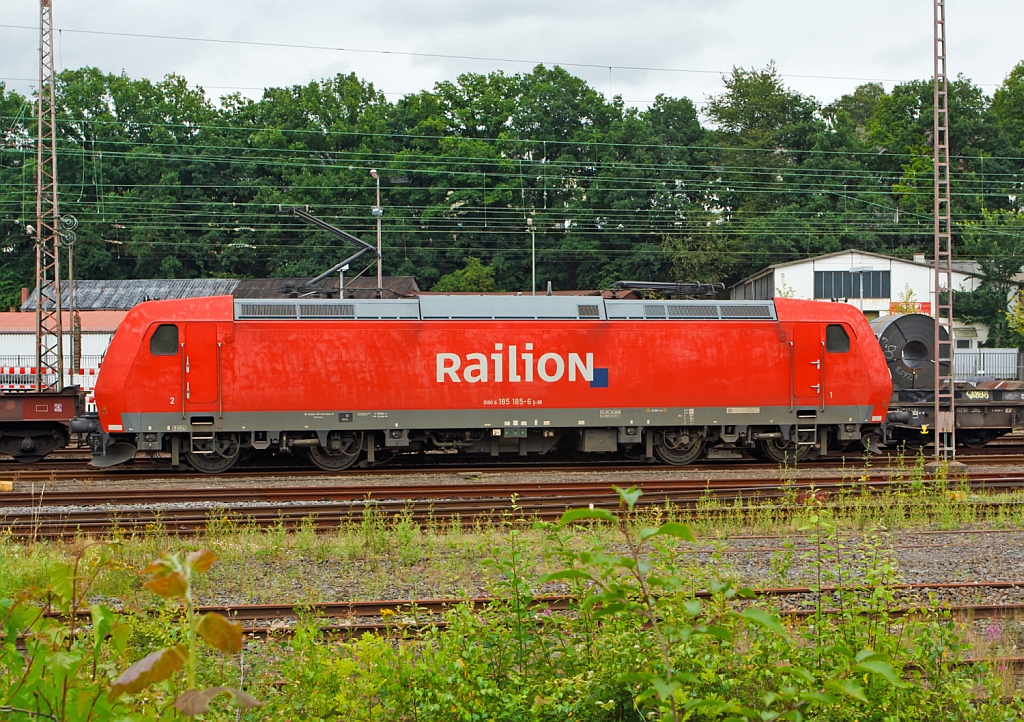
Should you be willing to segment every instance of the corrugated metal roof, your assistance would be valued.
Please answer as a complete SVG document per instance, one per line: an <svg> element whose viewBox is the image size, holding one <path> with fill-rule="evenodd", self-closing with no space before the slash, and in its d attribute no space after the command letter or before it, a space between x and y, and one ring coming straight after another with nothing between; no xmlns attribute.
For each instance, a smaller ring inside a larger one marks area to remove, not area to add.
<svg viewBox="0 0 1024 722"><path fill-rule="evenodd" d="M237 298L253 299L258 298L285 298L303 296L310 293L310 289L304 289L303 284L309 279L299 278L281 278L277 279L242 279L232 293ZM383 277L384 298L394 299L418 295L420 291L413 276ZM376 278L361 278L345 279L345 298L354 298L367 299L376 298ZM322 281L312 288L316 295L311 297L337 297L339 289L339 278L331 277Z"/></svg>
<svg viewBox="0 0 1024 722"><path fill-rule="evenodd" d="M105 333L113 333L126 315L127 311L81 311L79 314L83 332ZM0 332L11 333L35 333L36 318L35 313L4 312L0 314ZM62 327L66 333L70 328L70 314L64 312L62 322Z"/></svg>
<svg viewBox="0 0 1024 722"><path fill-rule="evenodd" d="M143 301L203 297L221 295L233 295L240 298L286 298L299 293L298 289L307 281L303 278L263 279L143 279L121 280L87 280L75 281L75 305L79 311L126 311ZM420 292L413 276L384 277L385 298L412 297ZM346 279L346 297L359 298L375 298L376 278ZM320 295L338 296L339 278L328 278L316 285ZM34 311L36 307L36 293L34 289L21 307L22 311ZM62 282L62 304L68 304L68 281Z"/></svg>
<svg viewBox="0 0 1024 722"><path fill-rule="evenodd" d="M99 311L106 310L127 310L144 301L200 297L231 294L239 283L237 279L143 279L121 280L79 280L74 283L76 309L82 310ZM21 311L34 311L36 307L36 293L35 288L21 307ZM62 303L66 307L69 297L69 284L65 280L61 285Z"/></svg>

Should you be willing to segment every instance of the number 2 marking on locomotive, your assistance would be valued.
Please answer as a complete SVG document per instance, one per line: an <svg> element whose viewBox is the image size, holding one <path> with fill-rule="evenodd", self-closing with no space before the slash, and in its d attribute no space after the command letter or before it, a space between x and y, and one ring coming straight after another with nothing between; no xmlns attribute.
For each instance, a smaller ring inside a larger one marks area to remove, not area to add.
<svg viewBox="0 0 1024 722"><path fill-rule="evenodd" d="M174 405L175 403L175 399L174 397L170 397L170 405Z"/></svg>

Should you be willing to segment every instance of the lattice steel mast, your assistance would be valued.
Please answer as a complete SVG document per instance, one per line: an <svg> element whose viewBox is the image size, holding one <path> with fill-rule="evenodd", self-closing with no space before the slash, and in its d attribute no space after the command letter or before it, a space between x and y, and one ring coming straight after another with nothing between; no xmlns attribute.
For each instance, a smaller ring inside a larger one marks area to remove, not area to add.
<svg viewBox="0 0 1024 722"><path fill-rule="evenodd" d="M934 367L934 409L935 455L938 462L955 462L955 417L954 394L953 319L952 231L950 201L948 110L948 88L946 62L946 35L945 0L934 0L934 119L933 136L934 196L934 290L935 328L934 345L936 356Z"/></svg>
<svg viewBox="0 0 1024 722"><path fill-rule="evenodd" d="M35 385L37 391L63 389L63 348L60 260L60 235L57 177L55 88L52 27L52 0L40 0L40 56L38 98L37 151L36 266L36 364Z"/></svg>

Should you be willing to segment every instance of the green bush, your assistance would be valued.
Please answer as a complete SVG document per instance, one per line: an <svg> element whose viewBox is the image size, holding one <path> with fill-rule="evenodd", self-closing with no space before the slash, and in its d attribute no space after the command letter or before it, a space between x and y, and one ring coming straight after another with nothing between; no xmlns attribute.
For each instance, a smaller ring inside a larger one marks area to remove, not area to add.
<svg viewBox="0 0 1024 722"><path fill-rule="evenodd" d="M835 520L812 510L804 520L815 597L810 616L800 620L715 574L715 566L695 568L690 528L653 512L635 513L639 490L619 490L619 513L587 508L567 512L558 524L535 523L544 547L524 543L523 520L507 515L480 556L491 569L496 603L480 609L465 603L446 612L440 626L408 627L405 614L384 614L390 633L339 640L321 631L318 619L303 619L290 636L253 644L243 652L240 625L214 614L198 614L192 599L194 575L206 573L215 559L209 550L162 557L145 569L146 587L167 601L156 608L120 616L101 604L89 604L89 589L116 561L117 544L95 543L82 547L70 562L49 561L44 585L0 601L4 637L0 658L0 707L2 719L112 722L161 720L201 714L213 719L474 721L479 720L678 720L963 721L1000 722L1024 716L1024 698L1010 692L996 669L962 663L969 648L953 619L936 604L927 613L900 617L892 589L898 570L881 534L869 530L848 547ZM367 552L382 540L384 520L369 513L360 532ZM232 673L225 663L241 651L246 655L237 691L216 683ZM412 557L421 538L401 516L392 525ZM568 589L574 602L567 611L551 610L541 593ZM545 554L550 573L532 578L530 554ZM226 695L240 707L209 705L219 695ZM782 578L792 553L776 565Z"/></svg>

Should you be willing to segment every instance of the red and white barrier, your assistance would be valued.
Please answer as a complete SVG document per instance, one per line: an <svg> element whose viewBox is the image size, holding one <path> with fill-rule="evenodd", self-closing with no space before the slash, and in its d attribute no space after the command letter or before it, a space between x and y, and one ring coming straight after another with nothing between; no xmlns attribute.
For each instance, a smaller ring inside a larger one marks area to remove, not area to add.
<svg viewBox="0 0 1024 722"><path fill-rule="evenodd" d="M35 386L36 367L12 367L0 366L0 390L32 390ZM78 369L71 378L65 375L65 381L70 385L78 385L88 392L94 390L99 370L98 368L89 368L87 369ZM44 379L48 382L52 381L52 374L44 374ZM87 399L87 408L89 403L90 395Z"/></svg>

